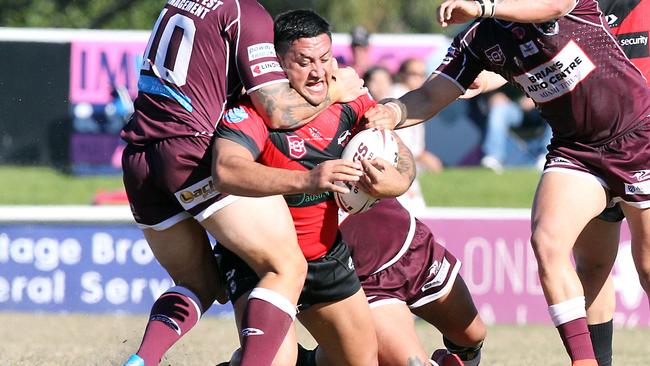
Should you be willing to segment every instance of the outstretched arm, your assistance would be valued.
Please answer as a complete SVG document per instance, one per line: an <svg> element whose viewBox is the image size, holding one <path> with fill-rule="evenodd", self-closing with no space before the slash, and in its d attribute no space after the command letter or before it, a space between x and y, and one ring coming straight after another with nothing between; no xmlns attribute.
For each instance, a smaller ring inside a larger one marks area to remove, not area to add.
<svg viewBox="0 0 650 366"><path fill-rule="evenodd" d="M405 105L407 117L404 123L395 128L402 128L421 123L431 118L463 94L462 90L458 86L446 77L439 74L433 74L421 87L407 93L399 99Z"/></svg>
<svg viewBox="0 0 650 366"><path fill-rule="evenodd" d="M575 6L577 0L466 0L447 0L440 5L438 9L438 21L444 28L451 24L461 24L466 23L480 17L491 17L503 20L524 23L541 23L556 19L569 13Z"/></svg>
<svg viewBox="0 0 650 366"><path fill-rule="evenodd" d="M482 93L483 93L495 90L507 83L507 80L500 75L493 72L488 71L484 70L478 76L462 96L459 97L459 99L470 99Z"/></svg>

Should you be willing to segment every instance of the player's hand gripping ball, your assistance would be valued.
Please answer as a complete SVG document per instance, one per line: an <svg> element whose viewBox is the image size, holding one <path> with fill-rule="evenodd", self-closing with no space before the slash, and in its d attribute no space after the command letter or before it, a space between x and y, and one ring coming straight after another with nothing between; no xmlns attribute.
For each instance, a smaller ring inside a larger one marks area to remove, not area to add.
<svg viewBox="0 0 650 366"><path fill-rule="evenodd" d="M370 160L371 161L377 158L381 158L389 162L394 166L397 166L398 156L398 145L396 140L391 131L377 128L372 128L360 132L351 139L346 146L342 154L341 159L358 162L362 159ZM366 211L372 207L379 199L371 196L359 188L356 184L350 183L336 182L340 185L344 184L349 188L349 192L345 194L335 192L334 195L338 207L348 214L354 214Z"/></svg>

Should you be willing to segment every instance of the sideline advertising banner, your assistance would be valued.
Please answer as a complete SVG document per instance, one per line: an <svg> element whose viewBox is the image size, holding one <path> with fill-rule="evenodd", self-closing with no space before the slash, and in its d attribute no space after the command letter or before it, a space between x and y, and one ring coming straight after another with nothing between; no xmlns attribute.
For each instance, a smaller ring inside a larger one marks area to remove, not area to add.
<svg viewBox="0 0 650 366"><path fill-rule="evenodd" d="M528 217L508 217L473 218L469 212L465 218L437 217L423 220L432 230L437 239L462 261L460 273L465 281L484 320L489 323L523 324L550 323L547 307L539 280L537 263L529 241L530 235L530 221ZM626 221L621 225L621 236L618 255L613 271L613 277L616 290L616 311L614 319L615 324L627 326L650 326L650 315L647 298L640 285L631 255L630 236Z"/></svg>
<svg viewBox="0 0 650 366"><path fill-rule="evenodd" d="M110 313L116 312L147 313L153 301L174 283L156 261L139 229L127 219L100 219L103 207L88 207L88 214L80 213L76 224L60 218L65 216L64 208L59 216L45 221L42 214L31 223L15 212L9 220L0 215L0 311L22 311ZM432 230L436 238L462 261L461 273L484 320L489 323L510 324L551 323L538 278L536 262L529 243L530 227L527 210L518 210L514 216L511 210L452 209L427 209L420 217ZM629 230L624 222L618 257L613 272L617 294L616 324L626 326L650 326L650 321L647 299L640 286L631 256ZM215 305L209 310L212 315L231 311L230 305ZM89 212L98 212L93 217Z"/></svg>

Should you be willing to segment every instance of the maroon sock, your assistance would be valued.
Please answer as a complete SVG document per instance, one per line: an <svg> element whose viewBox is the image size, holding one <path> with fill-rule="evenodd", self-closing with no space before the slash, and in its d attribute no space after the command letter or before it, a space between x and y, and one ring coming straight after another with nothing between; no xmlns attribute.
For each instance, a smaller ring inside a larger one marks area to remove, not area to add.
<svg viewBox="0 0 650 366"><path fill-rule="evenodd" d="M293 322L295 315L295 306L288 300L276 292L263 288L255 288L251 293L243 318L241 335L242 339L242 350L240 366L267 366L271 364Z"/></svg>
<svg viewBox="0 0 650 366"><path fill-rule="evenodd" d="M168 350L197 323L201 315L201 309L199 301L193 293L187 289L177 286L170 289L158 298L152 307L149 321L141 344L137 354L144 359L146 366L158 365L164 354Z"/></svg>
<svg viewBox="0 0 650 366"><path fill-rule="evenodd" d="M573 320L566 323L562 324L557 327L565 347L572 361L588 359L591 360L595 360L595 357L587 324L586 318L582 317Z"/></svg>

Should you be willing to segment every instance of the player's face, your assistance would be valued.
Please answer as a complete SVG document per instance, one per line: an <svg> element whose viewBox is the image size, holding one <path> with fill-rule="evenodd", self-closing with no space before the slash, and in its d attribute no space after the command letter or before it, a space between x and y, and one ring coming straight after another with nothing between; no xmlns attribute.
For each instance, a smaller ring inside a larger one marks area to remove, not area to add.
<svg viewBox="0 0 650 366"><path fill-rule="evenodd" d="M310 103L314 105L320 104L326 99L328 92L328 83L333 71L333 60L331 46L331 38L326 34L322 34L312 38L301 38L294 41L285 54L279 57L281 64L287 75L292 87Z"/></svg>

